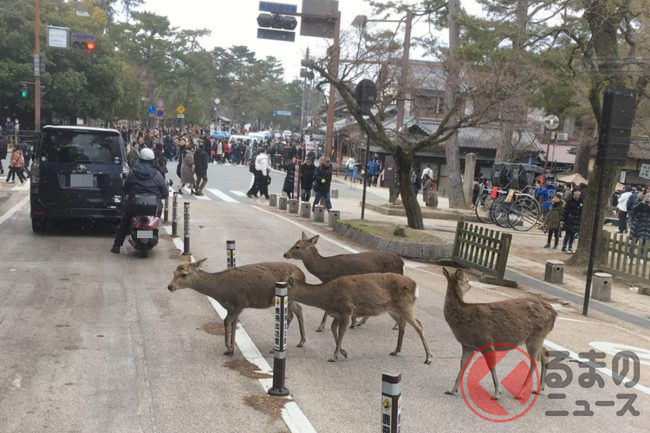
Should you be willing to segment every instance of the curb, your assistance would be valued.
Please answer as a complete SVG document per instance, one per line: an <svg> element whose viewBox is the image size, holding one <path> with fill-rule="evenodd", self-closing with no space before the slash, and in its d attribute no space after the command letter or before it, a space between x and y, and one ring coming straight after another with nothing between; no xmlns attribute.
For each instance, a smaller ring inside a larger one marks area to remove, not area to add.
<svg viewBox="0 0 650 433"><path fill-rule="evenodd" d="M423 218L436 219L443 220L464 221L478 223L479 221L476 216L452 211L434 210L423 208L421 208ZM385 215L406 217L406 213L403 206L385 205L380 204L366 203L366 208Z"/></svg>

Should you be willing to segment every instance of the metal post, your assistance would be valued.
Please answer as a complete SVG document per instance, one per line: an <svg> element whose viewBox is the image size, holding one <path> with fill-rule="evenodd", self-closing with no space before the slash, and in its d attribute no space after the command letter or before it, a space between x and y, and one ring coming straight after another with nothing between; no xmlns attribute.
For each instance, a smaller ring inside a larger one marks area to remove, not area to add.
<svg viewBox="0 0 650 433"><path fill-rule="evenodd" d="M294 173L294 194L292 198L300 200L300 171L301 165L300 167L300 162L299 162L295 164Z"/></svg>
<svg viewBox="0 0 650 433"><path fill-rule="evenodd" d="M362 199L361 218L363 221L365 212L366 194L367 187L368 169L368 163L369 157L368 159L370 143L370 137L368 133L367 135L366 153L365 158L364 183L363 188Z"/></svg>
<svg viewBox="0 0 650 433"><path fill-rule="evenodd" d="M172 237L177 237L177 201L178 193L174 191L173 195L172 220Z"/></svg>
<svg viewBox="0 0 650 433"><path fill-rule="evenodd" d="M34 81L35 113L35 131L40 131L41 117L41 96L40 73L40 64L41 60L40 51L40 0L35 0L35 27L34 34L35 38L34 59L34 73L35 77Z"/></svg>
<svg viewBox="0 0 650 433"><path fill-rule="evenodd" d="M397 106L396 129L399 133L402 127L405 114L406 99L409 96L407 91L409 83L409 59L411 40L411 32L413 16L413 12L408 9L405 22L405 30L403 50L400 75L400 96L397 102Z"/></svg>
<svg viewBox="0 0 650 433"><path fill-rule="evenodd" d="M190 255L190 202L184 202L184 250L182 255Z"/></svg>
<svg viewBox="0 0 650 433"><path fill-rule="evenodd" d="M164 203L164 208L163 219L165 223L168 222L168 213L169 201L169 197L166 197Z"/></svg>
<svg viewBox="0 0 650 433"><path fill-rule="evenodd" d="M275 334L274 353L273 376L273 386L269 389L268 394L274 396L285 396L289 395L289 391L285 386L285 368L287 344L288 308L288 286L287 282L276 282L275 293Z"/></svg>
<svg viewBox="0 0 650 433"><path fill-rule="evenodd" d="M227 256L227 268L232 268L236 267L235 254L235 241L233 240L227 240L226 242Z"/></svg>
<svg viewBox="0 0 650 433"><path fill-rule="evenodd" d="M401 431L401 374L396 375L382 374L382 415L381 420L382 432L397 433Z"/></svg>

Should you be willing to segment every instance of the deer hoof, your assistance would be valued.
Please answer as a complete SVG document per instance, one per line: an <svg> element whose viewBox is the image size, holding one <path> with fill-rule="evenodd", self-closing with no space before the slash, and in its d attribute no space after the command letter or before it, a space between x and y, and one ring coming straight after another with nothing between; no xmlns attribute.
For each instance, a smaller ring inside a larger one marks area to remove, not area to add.
<svg viewBox="0 0 650 433"><path fill-rule="evenodd" d="M456 392L452 390L449 390L445 391L445 394L448 395L455 395L456 393Z"/></svg>
<svg viewBox="0 0 650 433"><path fill-rule="evenodd" d="M300 342L296 347L302 348L303 346L303 342Z"/></svg>
<svg viewBox="0 0 650 433"><path fill-rule="evenodd" d="M500 396L501 396L501 392L497 392L499 393L495 393L492 397L492 399L496 401L499 400Z"/></svg>
<svg viewBox="0 0 650 433"><path fill-rule="evenodd" d="M324 330L322 329L324 328L320 327L318 328L317 328L315 332L321 332Z"/></svg>
<svg viewBox="0 0 650 433"><path fill-rule="evenodd" d="M225 350L227 351L223 352L224 355L231 356L234 354L234 350Z"/></svg>
<svg viewBox="0 0 650 433"><path fill-rule="evenodd" d="M328 359L328 362L335 362L338 360L335 358L332 358Z"/></svg>
<svg viewBox="0 0 650 433"><path fill-rule="evenodd" d="M346 351L342 349L341 348L340 352L345 358L349 358L348 357L347 351Z"/></svg>
<svg viewBox="0 0 650 433"><path fill-rule="evenodd" d="M424 364L429 365L432 363L432 359L431 358L427 358L424 362Z"/></svg>
<svg viewBox="0 0 650 433"><path fill-rule="evenodd" d="M394 351L389 354L392 356L397 356L399 353L400 352Z"/></svg>

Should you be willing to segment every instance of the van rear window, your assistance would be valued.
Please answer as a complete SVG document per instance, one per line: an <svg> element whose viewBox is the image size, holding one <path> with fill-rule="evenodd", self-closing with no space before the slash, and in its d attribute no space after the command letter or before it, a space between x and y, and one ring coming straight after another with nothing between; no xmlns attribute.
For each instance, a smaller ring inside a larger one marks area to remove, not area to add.
<svg viewBox="0 0 650 433"><path fill-rule="evenodd" d="M43 156L50 162L70 163L81 162L107 163L120 164L122 159L121 154L121 142L119 134L114 132L106 131L60 130L45 130L41 144L41 156Z"/></svg>

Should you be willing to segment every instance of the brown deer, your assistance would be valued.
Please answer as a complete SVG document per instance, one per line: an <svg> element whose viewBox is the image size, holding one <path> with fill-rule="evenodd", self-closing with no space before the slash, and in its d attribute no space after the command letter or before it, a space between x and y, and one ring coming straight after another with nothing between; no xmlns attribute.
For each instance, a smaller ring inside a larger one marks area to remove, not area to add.
<svg viewBox="0 0 650 433"><path fill-rule="evenodd" d="M370 274L343 276L324 284L312 285L291 278L287 278L289 285L289 298L297 302L323 309L334 318L331 328L336 344L335 350L330 362L337 362L339 353L347 358L347 352L341 347L344 334L352 316L373 316L386 312L397 322L399 331L396 349L390 355L398 355L401 351L402 343L405 326L407 322L417 330L425 350L425 364L430 364L432 359L427 342L424 337L421 322L415 317L414 306L418 293L415 281L403 275L388 273L375 273Z"/></svg>
<svg viewBox="0 0 650 433"><path fill-rule="evenodd" d="M535 362L540 359L541 368L540 383L542 391L545 382L547 355L543 345L545 338L553 329L557 313L550 304L543 300L531 297L488 303L465 303L462 296L470 287L469 282L462 270L457 269L454 273L443 267L443 272L448 282L444 306L444 316L455 337L462 347L462 353L459 373L453 387L445 393L452 395L457 393L464 365L474 352L489 345L503 343L514 346L526 343L526 349L531 359ZM501 393L495 367L495 350L511 350L511 346L491 346L485 355L492 377L495 389L493 396L495 400L499 398ZM527 381L531 380L535 363L531 363L530 374L515 398L526 397L522 395Z"/></svg>
<svg viewBox="0 0 650 433"><path fill-rule="evenodd" d="M403 274L404 263L401 257L393 253L382 251L371 251L354 254L344 254L326 257L321 256L316 247L319 235L309 238L302 231L302 236L283 256L284 258L301 260L308 271L321 280L323 284L342 276L375 273L388 273ZM327 311L323 316L321 323L316 331L321 332L324 328L327 318ZM352 318L351 328L356 327L356 316ZM364 318L358 325L364 324L368 317Z"/></svg>
<svg viewBox="0 0 650 433"><path fill-rule="evenodd" d="M193 289L216 300L229 312L224 320L226 355L233 355L238 316L246 308L268 308L273 305L276 282L283 281L288 276L297 281L305 281L305 276L301 269L292 264L283 262L272 262L260 263L231 268L215 273L204 272L200 268L206 259L192 263L184 263L178 266L168 287L171 292L179 289L188 288ZM301 306L293 302L289 302L289 311L297 316L299 324L301 338L298 347L302 347L305 342L304 323Z"/></svg>

